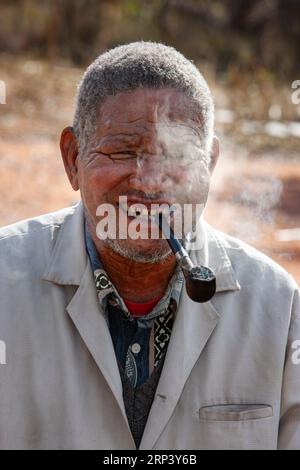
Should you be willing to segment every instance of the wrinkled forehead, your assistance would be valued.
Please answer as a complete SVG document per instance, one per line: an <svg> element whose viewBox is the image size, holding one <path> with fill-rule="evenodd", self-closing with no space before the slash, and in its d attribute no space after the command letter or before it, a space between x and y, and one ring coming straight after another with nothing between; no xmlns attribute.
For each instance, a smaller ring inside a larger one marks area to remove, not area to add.
<svg viewBox="0 0 300 470"><path fill-rule="evenodd" d="M141 138L145 138L162 137L167 132L170 137L180 139L187 135L197 135L201 124L201 117L200 113L192 99L182 92L176 89L165 88L161 89L143 89L120 93L114 96L109 96L101 107L97 122L97 134L98 138L113 138L116 140L130 140L138 145Z"/></svg>
<svg viewBox="0 0 300 470"><path fill-rule="evenodd" d="M120 93L114 96L107 97L98 114L98 122L102 127L103 130L112 128L115 126L135 124L140 124L175 123L190 125L194 124L194 126L201 122L200 113L192 99L180 90L170 88L150 89L141 88L136 90Z"/></svg>

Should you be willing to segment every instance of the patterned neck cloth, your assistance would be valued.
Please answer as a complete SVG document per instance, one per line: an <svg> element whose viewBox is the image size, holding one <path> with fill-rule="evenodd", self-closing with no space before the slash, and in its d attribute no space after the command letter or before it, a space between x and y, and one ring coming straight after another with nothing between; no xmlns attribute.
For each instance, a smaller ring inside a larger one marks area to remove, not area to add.
<svg viewBox="0 0 300 470"><path fill-rule="evenodd" d="M115 287L110 280L101 262L100 258L86 224L85 225L85 234L86 248L90 259L91 265L94 275L97 293L100 304L107 316L112 313L111 332L118 361L123 364L126 375L130 379L133 386L139 385L146 380L151 368L147 367L147 370L139 380L139 375L138 371L141 370L141 365L137 363L141 359L141 355L134 354L134 349L131 344L126 346L125 357L123 357L122 348L118 343L120 340L120 328L123 333L125 328L122 326L113 327L119 317L125 319L129 322L126 330L128 335L133 334L132 344L136 345L135 340L137 338L142 341L146 337L148 342L153 341L153 349L147 344L147 349L149 352L149 363L153 363L154 367L156 367L166 351L172 331L173 323L177 308L179 304L184 278L180 268L177 266L164 295L149 314L142 317L133 317L126 306L122 298ZM152 349L154 357L150 357Z"/></svg>

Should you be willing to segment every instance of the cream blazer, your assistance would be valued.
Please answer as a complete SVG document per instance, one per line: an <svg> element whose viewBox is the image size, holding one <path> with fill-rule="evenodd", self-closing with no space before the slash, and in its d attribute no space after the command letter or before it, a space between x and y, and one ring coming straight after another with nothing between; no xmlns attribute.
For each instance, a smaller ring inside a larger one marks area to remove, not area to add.
<svg viewBox="0 0 300 470"><path fill-rule="evenodd" d="M300 449L300 319L299 290L292 278L273 261L241 241L222 234L203 222L204 243L201 249L191 254L195 262L205 264L214 269L217 277L217 293L211 301L203 304L194 303L183 291L162 373L139 449ZM2 228L0 234L0 449L135 449L124 407L121 382L113 346L105 315L98 304L93 276L85 248L82 204Z"/></svg>

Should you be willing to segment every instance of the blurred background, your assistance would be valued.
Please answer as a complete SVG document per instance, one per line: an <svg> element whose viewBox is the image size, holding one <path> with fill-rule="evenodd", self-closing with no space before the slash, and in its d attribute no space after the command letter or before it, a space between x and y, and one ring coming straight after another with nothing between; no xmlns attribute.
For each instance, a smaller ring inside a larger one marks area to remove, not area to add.
<svg viewBox="0 0 300 470"><path fill-rule="evenodd" d="M300 282L300 0L52 0L0 0L0 226L76 203L80 194L71 191L61 161L58 142L61 129L72 122L76 86L85 68L98 54L116 45L137 40L161 41L178 49L197 65L212 89L216 106L216 130L221 142L221 157L215 173L208 205L205 212L206 218L212 225L255 246L285 267Z"/></svg>

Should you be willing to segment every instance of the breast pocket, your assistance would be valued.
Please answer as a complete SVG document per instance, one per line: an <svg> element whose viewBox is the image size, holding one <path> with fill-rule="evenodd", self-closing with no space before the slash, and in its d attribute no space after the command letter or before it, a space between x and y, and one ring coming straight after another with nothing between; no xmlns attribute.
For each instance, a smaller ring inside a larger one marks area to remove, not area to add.
<svg viewBox="0 0 300 470"><path fill-rule="evenodd" d="M208 406L200 408L199 413L200 419L216 421L242 421L247 420L262 419L274 416L273 415L273 410L271 406L267 405L218 405L214 406Z"/></svg>
<svg viewBox="0 0 300 470"><path fill-rule="evenodd" d="M204 406L199 409L199 417L202 433L205 437L207 449L272 449L276 448L277 435L272 406L265 404L227 404L221 405Z"/></svg>

